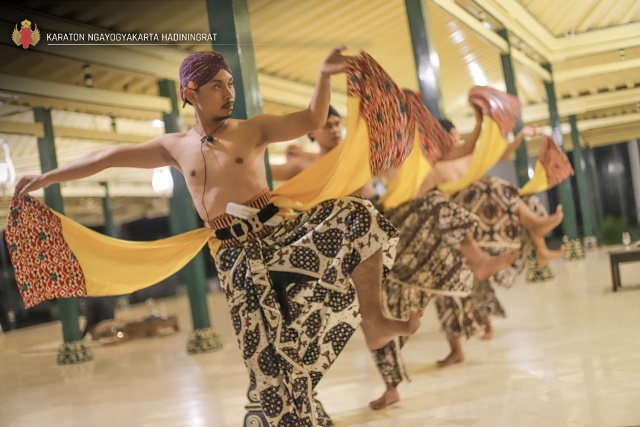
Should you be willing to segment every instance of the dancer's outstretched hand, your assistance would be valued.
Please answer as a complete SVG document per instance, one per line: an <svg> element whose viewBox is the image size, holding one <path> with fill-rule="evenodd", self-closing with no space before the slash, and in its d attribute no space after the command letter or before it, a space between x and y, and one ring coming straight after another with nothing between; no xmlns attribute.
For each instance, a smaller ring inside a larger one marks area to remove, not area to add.
<svg viewBox="0 0 640 427"><path fill-rule="evenodd" d="M43 179L41 175L26 175L21 178L18 182L15 187L14 195L21 198L28 194L30 192L35 191L46 186L46 184Z"/></svg>
<svg viewBox="0 0 640 427"><path fill-rule="evenodd" d="M474 116L477 123L481 123L483 119L483 111L481 107L475 104L471 104L474 110Z"/></svg>
<svg viewBox="0 0 640 427"><path fill-rule="evenodd" d="M331 75L340 73L345 72L348 64L348 62L351 57L349 56L342 55L341 51L342 52L348 48L344 44L333 49L327 57L323 62L320 70L322 74Z"/></svg>
<svg viewBox="0 0 640 427"><path fill-rule="evenodd" d="M527 126L523 128L521 132L522 132L523 136L530 137L531 137L542 134L541 133L536 124L532 126Z"/></svg>

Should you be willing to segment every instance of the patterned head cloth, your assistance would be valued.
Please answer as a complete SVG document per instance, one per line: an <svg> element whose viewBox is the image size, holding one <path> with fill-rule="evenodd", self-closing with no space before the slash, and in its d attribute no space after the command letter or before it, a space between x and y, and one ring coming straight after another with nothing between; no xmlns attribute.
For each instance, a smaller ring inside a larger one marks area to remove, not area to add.
<svg viewBox="0 0 640 427"><path fill-rule="evenodd" d="M450 121L446 119L440 119L438 120L441 126L448 132L452 131L450 130L454 128L455 128L454 124Z"/></svg>
<svg viewBox="0 0 640 427"><path fill-rule="evenodd" d="M183 108L189 102L184 95L184 88L196 89L212 80L215 75L221 70L225 70L231 74L231 70L222 54L215 52L196 52L184 59L180 67L179 73L180 79L180 95L183 102Z"/></svg>

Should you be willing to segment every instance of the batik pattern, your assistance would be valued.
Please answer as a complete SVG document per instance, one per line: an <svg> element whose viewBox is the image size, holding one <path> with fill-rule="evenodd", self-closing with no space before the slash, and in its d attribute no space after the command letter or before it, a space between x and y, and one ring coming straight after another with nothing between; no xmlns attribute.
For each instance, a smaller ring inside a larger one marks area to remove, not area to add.
<svg viewBox="0 0 640 427"><path fill-rule="evenodd" d="M466 323L484 324L484 318L489 317L506 318L506 312L497 297L494 286L511 287L516 281L527 264L528 259L533 249L533 245L528 230L520 226L518 240L520 247L517 257L510 266L493 276L489 280L477 283L474 285L470 301L471 310L465 309L464 314ZM548 216L546 209L538 197L534 196L527 196L519 199L518 203L525 203L535 213L542 217ZM501 188L496 194L511 194L511 189L505 189L511 185L497 178L493 183L492 188ZM509 205L507 197L498 198L503 206Z"/></svg>
<svg viewBox="0 0 640 427"><path fill-rule="evenodd" d="M547 190L559 184L569 177L574 175L574 171L566 154L555 142L552 137L545 135L543 143L539 153L538 159L543 166L547 177Z"/></svg>
<svg viewBox="0 0 640 427"><path fill-rule="evenodd" d="M432 191L426 195L403 204L385 214L391 223L398 228L400 235L395 263L387 278L383 283L383 306L386 315L394 318L407 319L411 310L424 308L433 297L452 299L457 299L470 293L473 282L473 274L464 261L459 250L459 245L467 233L471 233L477 225L477 216L451 202L440 191ZM396 384L407 378L400 351L408 337L399 337L381 349L372 352L377 366L385 382ZM464 328L453 325L456 320L465 320L458 316L440 323L447 328ZM441 294L449 294L446 298Z"/></svg>
<svg viewBox="0 0 640 427"><path fill-rule="evenodd" d="M11 204L7 225L6 240L20 293L26 308L30 308L44 301L57 298L82 297L87 295L86 285L82 269L76 257L63 237L61 222L54 212L46 206L29 196L14 198Z"/></svg>
<svg viewBox="0 0 640 427"><path fill-rule="evenodd" d="M307 426L324 426L324 419L319 416L311 392L342 350L359 324L359 305L350 275L357 266L377 251L382 250L385 275L390 269L394 261L397 230L366 200L356 196L324 202L306 212L287 217L267 235L229 248L219 250L215 258L222 287L227 299L235 332L252 384L259 396L263 411L272 427Z"/></svg>
<svg viewBox="0 0 640 427"><path fill-rule="evenodd" d="M517 187L502 179L497 177L485 177L453 196L452 200L479 217L479 225L475 230L474 237L480 246L491 255L499 255L513 249L521 248L521 227L518 208L520 198ZM519 256L510 266L497 273L489 279L492 285L497 284L507 288L513 285L526 264L526 257Z"/></svg>
<svg viewBox="0 0 640 427"><path fill-rule="evenodd" d="M377 62L365 52L351 59L347 68L347 95L360 98L360 111L367 124L369 139L370 168L372 176L376 176L380 171L395 167L400 166L411 150L413 141L415 125L408 115L406 102L404 93Z"/></svg>

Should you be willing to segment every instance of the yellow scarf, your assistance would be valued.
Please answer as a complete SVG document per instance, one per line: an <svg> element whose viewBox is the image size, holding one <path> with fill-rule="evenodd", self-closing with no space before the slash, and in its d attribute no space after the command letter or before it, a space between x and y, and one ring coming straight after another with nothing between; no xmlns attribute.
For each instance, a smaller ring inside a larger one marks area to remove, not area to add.
<svg viewBox="0 0 640 427"><path fill-rule="evenodd" d="M447 182L442 184L437 188L445 194L450 196L469 186L486 174L500 159L508 146L508 143L502 134L498 125L490 116L485 116L483 119L482 129L474 150L470 165L464 175L457 180Z"/></svg>
<svg viewBox="0 0 640 427"><path fill-rule="evenodd" d="M377 202L382 205L384 210L387 211L396 207L407 201L412 200L418 197L420 188L422 184L431 171L432 167L423 154L420 145L419 135L415 135L413 147L409 155L403 164L398 170L383 196Z"/></svg>

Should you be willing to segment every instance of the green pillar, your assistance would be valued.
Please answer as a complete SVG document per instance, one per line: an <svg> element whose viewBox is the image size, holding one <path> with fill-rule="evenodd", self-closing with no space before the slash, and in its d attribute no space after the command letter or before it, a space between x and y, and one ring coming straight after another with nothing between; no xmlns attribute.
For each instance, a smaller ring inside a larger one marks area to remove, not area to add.
<svg viewBox="0 0 640 427"><path fill-rule="evenodd" d="M232 71L236 97L232 117L238 119L246 119L262 113L262 103L258 80L258 72L254 52L247 0L206 0L210 31L218 34L213 46L214 50L224 55ZM259 397L255 390L255 384L251 383L247 392L249 402L245 407L246 411L244 425L267 425L268 423L262 412ZM272 188L272 182L267 153L264 159L269 187Z"/></svg>
<svg viewBox="0 0 640 427"><path fill-rule="evenodd" d="M504 29L498 29L498 34L507 41L509 51L506 53L501 53L501 60L506 88L508 93L518 97L518 95L512 58L510 53L511 47L508 30ZM530 179L528 171L529 167L526 140L525 139L516 151L516 157L515 164L518 183L519 187L523 187ZM522 122L520 117L514 129L514 134L518 134L522 129Z"/></svg>
<svg viewBox="0 0 640 427"><path fill-rule="evenodd" d="M560 200L563 205L564 210L563 229L565 234L571 239L578 239L578 233L576 223L576 217L572 191L571 181L567 179L557 186ZM550 125L552 129L552 135L555 142L562 148L563 144L563 136L561 128L561 123L559 113L557 107L557 101L553 79L549 82L544 82L545 87L548 99L549 115ZM541 65L552 74L552 69L551 64L546 63Z"/></svg>
<svg viewBox="0 0 640 427"><path fill-rule="evenodd" d="M262 101L258 79L258 71L256 63L251 30L247 0L205 0L207 8L210 31L218 35L213 43L213 49L224 55L232 71L236 98L231 118L240 119L246 119L262 113ZM268 159L268 152L265 152L264 160L267 176L267 181L269 188L274 189Z"/></svg>
<svg viewBox="0 0 640 427"><path fill-rule="evenodd" d="M109 187L107 182L104 181L99 184L105 188L105 195L102 199L103 213L104 218L105 234L111 237L118 238L119 236L118 230L114 221L110 195L109 191Z"/></svg>
<svg viewBox="0 0 640 427"><path fill-rule="evenodd" d="M568 260L579 259L584 259L584 250L578 233L574 200L572 187L570 179L566 179L557 186L560 201L564 207L563 230L565 235L563 239L566 249L564 258ZM549 118L554 141L562 148L563 144L563 137L560 118L557 106L557 102L551 64L547 63L542 65L552 76L551 81L544 83L547 94L549 111Z"/></svg>
<svg viewBox="0 0 640 427"><path fill-rule="evenodd" d="M405 0L406 12L411 36L414 59L418 77L418 81L424 104L436 118L441 118L443 113L440 97L439 66L438 61L433 61L433 58L437 58L437 52L432 42L425 3L421 0Z"/></svg>
<svg viewBox="0 0 640 427"><path fill-rule="evenodd" d="M621 219L624 226L629 226L629 215L627 210L627 206L624 195L625 195L625 183L622 174L622 170L614 172L614 180L616 188L616 193L621 214ZM624 162L622 150L622 144L612 144L613 153L613 157L616 165L620 165L624 169Z"/></svg>
<svg viewBox="0 0 640 427"><path fill-rule="evenodd" d="M189 353L200 353L218 350L223 346L219 337L212 327L209 316L207 300L207 282L203 255L201 251L179 272L187 289L191 309L193 328L188 340L187 349ZM169 221L172 234L176 235L196 229L200 227L197 218L197 214L183 176L176 168L170 168L174 184L173 194L169 201L170 209ZM161 80L158 85L160 95L170 98L172 111L163 115L166 133L180 132L181 130L178 108L177 90L175 81L169 80Z"/></svg>
<svg viewBox="0 0 640 427"><path fill-rule="evenodd" d="M70 364L79 363L91 360L93 356L89 348L82 343L78 319L79 315L77 298L62 298L57 300L63 332L63 343L59 350L57 360L58 364ZM54 135L51 114L51 110L39 107L34 109L34 117L36 122L42 123L44 130L44 136L37 139L42 174L57 168L57 160ZM64 213L64 205L59 184L54 184L44 189L45 204L52 209L60 213Z"/></svg>
<svg viewBox="0 0 640 427"><path fill-rule="evenodd" d="M596 164L593 149L586 144L584 151L586 168L586 176L590 192L592 196L590 199L591 205L591 210L594 214L593 219L594 230L598 239L603 239L602 226L604 219L604 213L601 194L602 189Z"/></svg>
<svg viewBox="0 0 640 427"><path fill-rule="evenodd" d="M592 217L590 207L590 199L585 174L585 164L582 153L582 148L580 144L578 128L577 127L577 120L575 115L569 115L569 121L571 128L571 134L573 149L573 165L575 172L579 194L581 217L582 215L583 229L584 237L590 237L594 236L593 230Z"/></svg>

